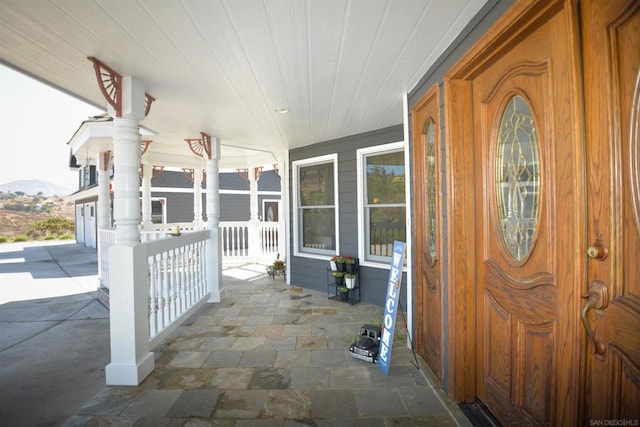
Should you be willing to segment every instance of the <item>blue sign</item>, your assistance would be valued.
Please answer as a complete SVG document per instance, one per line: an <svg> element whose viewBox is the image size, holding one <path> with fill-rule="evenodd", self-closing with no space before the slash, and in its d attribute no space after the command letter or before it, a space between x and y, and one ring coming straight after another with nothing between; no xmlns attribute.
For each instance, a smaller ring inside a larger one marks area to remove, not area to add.
<svg viewBox="0 0 640 427"><path fill-rule="evenodd" d="M377 363L384 373L388 376L389 365L393 340L402 276L405 252L405 242L394 241L392 258L388 282L387 292L383 322L383 328Z"/></svg>

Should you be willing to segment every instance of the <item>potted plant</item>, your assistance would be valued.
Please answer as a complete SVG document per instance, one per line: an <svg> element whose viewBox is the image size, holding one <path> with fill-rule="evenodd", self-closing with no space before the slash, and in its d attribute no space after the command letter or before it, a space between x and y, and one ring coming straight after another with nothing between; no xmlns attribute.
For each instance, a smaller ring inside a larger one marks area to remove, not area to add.
<svg viewBox="0 0 640 427"><path fill-rule="evenodd" d="M279 276L284 275L285 271L285 262L279 258L279 254L278 253L276 260L269 266L267 266L267 273L273 277L274 279L277 274Z"/></svg>
<svg viewBox="0 0 640 427"><path fill-rule="evenodd" d="M346 287L349 289L353 289L355 285L356 274L352 273L345 273L344 275L344 279Z"/></svg>
<svg viewBox="0 0 640 427"><path fill-rule="evenodd" d="M341 255L334 255L330 260L330 267L331 271L344 271L345 261L345 257Z"/></svg>
<svg viewBox="0 0 640 427"><path fill-rule="evenodd" d="M338 286L338 288L337 289L341 300L347 300L349 295L349 290L347 287L343 286Z"/></svg>
<svg viewBox="0 0 640 427"><path fill-rule="evenodd" d="M352 257L348 254L345 258L345 271L348 273L354 273L356 269L356 259Z"/></svg>
<svg viewBox="0 0 640 427"><path fill-rule="evenodd" d="M337 255L334 255L330 260L330 267L331 271L337 271L337 265L336 263Z"/></svg>
<svg viewBox="0 0 640 427"><path fill-rule="evenodd" d="M344 284L344 273L339 271L337 271L332 273L334 277L336 286L343 286Z"/></svg>

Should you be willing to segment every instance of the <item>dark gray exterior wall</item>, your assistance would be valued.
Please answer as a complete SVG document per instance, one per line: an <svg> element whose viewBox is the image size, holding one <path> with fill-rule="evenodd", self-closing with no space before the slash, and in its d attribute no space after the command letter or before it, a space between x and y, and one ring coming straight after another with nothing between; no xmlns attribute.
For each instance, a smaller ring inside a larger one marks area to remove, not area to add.
<svg viewBox="0 0 640 427"><path fill-rule="evenodd" d="M220 194L220 221L248 221L250 218L250 194Z"/></svg>
<svg viewBox="0 0 640 427"><path fill-rule="evenodd" d="M409 112L409 121L412 121L411 112L412 108L435 83L439 86L440 106L440 158L445 159L445 141L446 135L444 110L446 102L444 94L444 75L462 56L507 10L515 2L512 0L489 0L478 15L465 29L420 81L408 96ZM446 189L446 177L445 162L441 160L441 171L440 176L442 200L440 204L441 210L441 234L440 239L442 243L440 257L444 280L442 284L443 288L443 319L445 332L443 336L444 351L443 358L444 378L448 378L448 366L446 362L448 358L447 321L449 315L448 302L448 295L449 285L446 279L450 263L446 256L448 247L445 233L448 219L446 208L446 202L448 195ZM410 198L413 206L414 183L411 182ZM413 150L412 144L408 144L411 155ZM446 391L447 381L442 381ZM416 300L415 289L414 285L414 302ZM415 228L411 235L416 236ZM413 141L411 133L408 140ZM414 257L419 255L413 253ZM416 271L414 274L414 284Z"/></svg>
<svg viewBox="0 0 640 427"><path fill-rule="evenodd" d="M167 223L178 222L192 222L194 217L193 208L193 192L157 192L153 191L152 197L162 197L166 198L167 208ZM250 217L250 194L234 194L222 193L220 196L220 221L248 221ZM262 217L262 200L280 200L280 195L259 195L258 200L258 215ZM203 189L202 204L203 219L206 221L206 196Z"/></svg>
<svg viewBox="0 0 640 427"><path fill-rule="evenodd" d="M152 187L167 187L185 190L182 192L163 192L153 191L152 197L164 197L167 201L167 222L193 222L193 184L189 178L181 172L171 171L166 171L152 180ZM250 205L249 182L241 179L237 173L220 173L220 190L234 191L236 194L225 192L220 193L220 221L248 221L250 217ZM272 170L264 172L258 182L258 191L280 191L280 179ZM274 194L258 194L258 215L262 218L262 203L263 199L280 200L279 192ZM204 218L206 221L206 182L202 183L202 209Z"/></svg>
<svg viewBox="0 0 640 427"><path fill-rule="evenodd" d="M193 205L193 193L167 192L157 192L153 191L151 196L154 198L158 197L162 198L166 198L166 215L167 213L166 221L167 223L180 222L190 222L194 220ZM204 204L203 206L203 212L204 210Z"/></svg>
<svg viewBox="0 0 640 427"><path fill-rule="evenodd" d="M319 143L290 151L290 162L334 153L338 154L340 254L357 257L358 252L357 193L357 166L356 149L403 141L403 125L399 125L371 132ZM291 284L320 291L327 292L327 274L328 260L291 256L289 263L291 267ZM385 300L389 270L371 267L360 267L361 301L382 306ZM404 276L401 294L401 302L406 310L406 275ZM293 181L295 177L290 175L290 197L291 215L296 214L293 210ZM293 239L290 240L290 253L294 254ZM290 163L290 170L293 175L293 168ZM289 223L294 224L292 216Z"/></svg>

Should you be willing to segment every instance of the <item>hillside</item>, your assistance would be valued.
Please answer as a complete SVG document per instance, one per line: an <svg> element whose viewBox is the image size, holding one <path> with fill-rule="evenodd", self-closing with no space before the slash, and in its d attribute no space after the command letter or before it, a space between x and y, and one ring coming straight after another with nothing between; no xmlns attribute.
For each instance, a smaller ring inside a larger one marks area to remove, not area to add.
<svg viewBox="0 0 640 427"><path fill-rule="evenodd" d="M29 180L18 180L7 183L0 184L0 192L15 193L21 192L27 195L36 195L40 194L43 196L64 196L73 192L73 189L65 187L45 181L36 179L31 179Z"/></svg>
<svg viewBox="0 0 640 427"><path fill-rule="evenodd" d="M36 221L40 221L53 217L67 218L73 221L74 217L74 206L73 202L67 202L64 198L58 197L51 197L23 195L17 195L10 193L0 192L0 236L5 236L12 240L15 236L22 235L26 235Z"/></svg>

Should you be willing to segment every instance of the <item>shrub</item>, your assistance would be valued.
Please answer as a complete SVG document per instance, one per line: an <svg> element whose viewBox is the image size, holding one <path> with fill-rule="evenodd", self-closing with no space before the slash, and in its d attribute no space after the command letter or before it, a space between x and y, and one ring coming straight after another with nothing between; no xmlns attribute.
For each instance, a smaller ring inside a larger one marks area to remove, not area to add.
<svg viewBox="0 0 640 427"><path fill-rule="evenodd" d="M47 235L42 239L45 240L56 240L56 236L54 235Z"/></svg>
<svg viewBox="0 0 640 427"><path fill-rule="evenodd" d="M52 217L34 223L28 233L30 235L35 239L49 235L61 235L67 233L72 233L74 230L74 221L68 218Z"/></svg>
<svg viewBox="0 0 640 427"><path fill-rule="evenodd" d="M0 243L7 243L8 241L8 237L3 235L0 235Z"/></svg>
<svg viewBox="0 0 640 427"><path fill-rule="evenodd" d="M16 242L25 242L29 240L30 239L26 236L22 235L18 235L17 237L16 235L13 241Z"/></svg>
<svg viewBox="0 0 640 427"><path fill-rule="evenodd" d="M75 236L71 234L67 233L65 233L63 234L58 236L58 239L63 240L71 240L75 239Z"/></svg>

